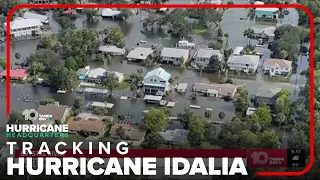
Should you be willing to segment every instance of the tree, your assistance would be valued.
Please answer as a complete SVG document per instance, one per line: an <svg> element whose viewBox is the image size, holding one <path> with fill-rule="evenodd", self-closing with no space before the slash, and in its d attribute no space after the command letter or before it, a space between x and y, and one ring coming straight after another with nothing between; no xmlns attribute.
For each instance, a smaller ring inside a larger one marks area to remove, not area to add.
<svg viewBox="0 0 320 180"><path fill-rule="evenodd" d="M270 149L275 149L279 147L280 143L279 138L274 131L265 131L260 135L259 140L259 148Z"/></svg>
<svg viewBox="0 0 320 180"><path fill-rule="evenodd" d="M72 19L70 17L66 16L58 16L60 17L56 17L55 20L60 25L63 30L71 29L75 29L76 28L74 23Z"/></svg>
<svg viewBox="0 0 320 180"><path fill-rule="evenodd" d="M218 28L217 35L217 37L223 37L224 35L224 34L221 28Z"/></svg>
<svg viewBox="0 0 320 180"><path fill-rule="evenodd" d="M259 123L263 128L269 127L272 121L271 111L269 107L267 105L263 104L264 105L260 105L255 111L254 114L258 117Z"/></svg>
<svg viewBox="0 0 320 180"><path fill-rule="evenodd" d="M286 122L286 118L285 114L281 113L277 113L279 114L276 114L275 120L278 124L279 126L279 130L281 126L281 125Z"/></svg>
<svg viewBox="0 0 320 180"><path fill-rule="evenodd" d="M201 145L201 144L205 139L205 122L202 117L198 116L197 117L193 117L188 124L188 130L190 131L189 133L188 140L191 146L195 147Z"/></svg>
<svg viewBox="0 0 320 180"><path fill-rule="evenodd" d="M15 111L13 111L10 115L7 123L10 124L26 124L27 122L25 119L25 118L22 113Z"/></svg>
<svg viewBox="0 0 320 180"><path fill-rule="evenodd" d="M183 123L185 127L186 129L190 121L194 116L193 113L190 108L184 108L184 112L179 114L178 115L179 118L182 123Z"/></svg>
<svg viewBox="0 0 320 180"><path fill-rule="evenodd" d="M54 99L50 98L43 98L45 99L41 99L39 103L41 105L54 104L55 104L56 101Z"/></svg>
<svg viewBox="0 0 320 180"><path fill-rule="evenodd" d="M6 69L6 60L2 58L0 58L0 66L2 69Z"/></svg>
<svg viewBox="0 0 320 180"><path fill-rule="evenodd" d="M109 74L108 72L102 82L102 85L110 91L110 93L112 93L114 89L118 87L119 85L119 80L117 76L116 77L115 73L113 73L109 72Z"/></svg>
<svg viewBox="0 0 320 180"><path fill-rule="evenodd" d="M67 58L65 62L65 67L69 68L70 69L77 70L78 66L76 60L71 56Z"/></svg>
<svg viewBox="0 0 320 180"><path fill-rule="evenodd" d="M14 7L17 5L18 5L19 1L15 0L9 0L11 1L4 0L0 0L0 14L2 14L6 16L9 11Z"/></svg>
<svg viewBox="0 0 320 180"><path fill-rule="evenodd" d="M38 75L36 74L45 70L45 67L42 62L33 61L31 64L30 69L32 72L33 70L33 75L35 76Z"/></svg>
<svg viewBox="0 0 320 180"><path fill-rule="evenodd" d="M226 46L228 44L229 34L227 33L225 33L224 36L226 39Z"/></svg>
<svg viewBox="0 0 320 180"><path fill-rule="evenodd" d="M309 143L308 137L302 130L294 129L293 128L292 133L289 137L288 144L289 147L287 148L294 149L306 149L304 148L308 147Z"/></svg>
<svg viewBox="0 0 320 180"><path fill-rule="evenodd" d="M205 113L205 117L209 119L210 118L212 117L212 110L206 110Z"/></svg>
<svg viewBox="0 0 320 180"><path fill-rule="evenodd" d="M41 62L45 67L45 71L49 73L50 71L50 73L55 70L62 67L63 66L60 59L59 58L58 54L54 51L49 49L40 49L35 52L36 53L31 53L30 58L30 62Z"/></svg>
<svg viewBox="0 0 320 180"><path fill-rule="evenodd" d="M101 107L95 107L93 110L93 114L94 114L98 115L103 116L107 115L108 111L107 108ZM75 109L74 111L78 112L80 109Z"/></svg>
<svg viewBox="0 0 320 180"><path fill-rule="evenodd" d="M134 92L136 92L138 90L139 86L143 79L142 75L140 74L142 73L134 73L130 75L129 78L130 90Z"/></svg>
<svg viewBox="0 0 320 180"><path fill-rule="evenodd" d="M76 109L81 109L83 105L83 103L82 98L78 96L78 98L77 96L74 102L73 107Z"/></svg>
<svg viewBox="0 0 320 180"><path fill-rule="evenodd" d="M220 50L223 48L223 44L222 43L217 41L218 42L210 42L208 46L208 47L213 49Z"/></svg>
<svg viewBox="0 0 320 180"><path fill-rule="evenodd" d="M95 17L96 17L100 14L97 13L99 13L98 9L86 9L85 13L86 13L87 20L89 21L93 21Z"/></svg>
<svg viewBox="0 0 320 180"><path fill-rule="evenodd" d="M174 79L172 78L170 78L168 82L171 84L175 83L174 82Z"/></svg>
<svg viewBox="0 0 320 180"><path fill-rule="evenodd" d="M222 63L217 57L213 56L209 59L209 63L208 66L210 70L214 72L218 72L222 71Z"/></svg>
<svg viewBox="0 0 320 180"><path fill-rule="evenodd" d="M146 112L142 121L143 126L150 132L154 132L161 131L167 128L168 126L169 120L169 116L165 110L165 109L150 108L148 112L147 113Z"/></svg>
<svg viewBox="0 0 320 180"><path fill-rule="evenodd" d="M205 123L205 139L212 144L215 143L216 139L215 137L217 130L216 132L216 128L213 123Z"/></svg>
<svg viewBox="0 0 320 180"><path fill-rule="evenodd" d="M110 28L106 28L104 31L105 37L104 41L107 45L108 44L114 45L120 48L123 48L125 45L125 36L123 32L120 27L114 27Z"/></svg>
<svg viewBox="0 0 320 180"><path fill-rule="evenodd" d="M141 146L146 149L159 149L162 145L166 143L165 139L158 133L157 132L153 132L149 134L144 141Z"/></svg>
<svg viewBox="0 0 320 180"><path fill-rule="evenodd" d="M49 79L52 85L58 87L62 89L67 90L71 89L73 86L73 84L76 80L76 72L73 70L69 69L65 67L61 67L51 71L53 72L49 75Z"/></svg>
<svg viewBox="0 0 320 180"><path fill-rule="evenodd" d="M222 110L219 114L219 119L222 120L224 119L226 115L225 114Z"/></svg>
<svg viewBox="0 0 320 180"><path fill-rule="evenodd" d="M239 89L239 95L236 100L235 102L236 110L237 111L241 112L246 111L250 104L250 102L249 95L247 90L243 88Z"/></svg>
<svg viewBox="0 0 320 180"><path fill-rule="evenodd" d="M16 52L15 55L15 57L18 61L21 57L21 56L20 52Z"/></svg>
<svg viewBox="0 0 320 180"><path fill-rule="evenodd" d="M247 40L248 42L249 40L249 46L251 44L250 39L254 37L254 33L255 33L253 29L249 28L250 29L246 29L243 33L243 35Z"/></svg>
<svg viewBox="0 0 320 180"><path fill-rule="evenodd" d="M134 14L133 10L128 8L123 8L125 9L121 9L120 18L121 16L124 21L125 21L130 18L130 17L134 15Z"/></svg>
<svg viewBox="0 0 320 180"><path fill-rule="evenodd" d="M258 136L251 131L249 130L245 130L243 131L242 131L239 137L240 143L239 143L242 149L246 149L255 148L257 146L258 142Z"/></svg>

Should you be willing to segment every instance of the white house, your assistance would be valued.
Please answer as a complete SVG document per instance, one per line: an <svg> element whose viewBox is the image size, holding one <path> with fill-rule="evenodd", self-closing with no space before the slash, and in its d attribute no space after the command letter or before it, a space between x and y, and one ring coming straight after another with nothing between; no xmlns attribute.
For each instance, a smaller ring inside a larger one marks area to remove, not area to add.
<svg viewBox="0 0 320 180"><path fill-rule="evenodd" d="M87 77L87 81L94 83L101 83L103 78L104 78L107 72L106 69L100 68L94 68L96 69L91 69L88 74Z"/></svg>
<svg viewBox="0 0 320 180"><path fill-rule="evenodd" d="M159 68L153 70L147 73L143 80L144 92L147 94L155 95L159 93L157 92L163 92L163 93L169 90L169 80L171 76L171 74L170 74L163 69L164 68L159 67Z"/></svg>
<svg viewBox="0 0 320 180"><path fill-rule="evenodd" d="M224 84L215 84L199 83L195 83L193 86L192 90L195 92L201 93L211 97L219 97L228 96L232 97L235 95L237 88L235 85L226 83Z"/></svg>
<svg viewBox="0 0 320 180"><path fill-rule="evenodd" d="M125 49L116 47L117 46L100 46L99 49L100 52L102 52L115 56L120 56L125 54Z"/></svg>
<svg viewBox="0 0 320 180"><path fill-rule="evenodd" d="M228 60L227 63L228 68L231 70L237 70L245 72L256 72L259 62L260 58L259 56L251 55L231 55Z"/></svg>
<svg viewBox="0 0 320 180"><path fill-rule="evenodd" d="M41 26L43 25L39 19L26 19L19 17L10 22L10 33L11 39L16 40L29 39L41 37L42 33ZM5 22L4 24L5 28L7 25Z"/></svg>
<svg viewBox="0 0 320 180"><path fill-rule="evenodd" d="M113 18L121 14L121 11L117 10L115 10L108 8L104 8L103 10L102 8L101 15L102 17L109 18Z"/></svg>
<svg viewBox="0 0 320 180"><path fill-rule="evenodd" d="M178 65L184 64L189 58L189 50L185 49L169 48L164 48L161 53L162 62L165 63L171 64Z"/></svg>
<svg viewBox="0 0 320 180"><path fill-rule="evenodd" d="M129 53L126 58L127 58L128 61L143 61L147 59L149 55L150 55L155 51L150 48L141 47L137 47L135 48L129 52Z"/></svg>
<svg viewBox="0 0 320 180"><path fill-rule="evenodd" d="M292 61L290 61L282 59L268 59L264 62L263 66L263 70L264 74L268 74L273 76L274 75L282 75L286 76L291 73L292 69Z"/></svg>
<svg viewBox="0 0 320 180"><path fill-rule="evenodd" d="M204 68L208 66L210 61L211 57L218 59L220 61L221 61L223 56L220 51L221 50L215 50L211 48L206 48L208 49L199 49L196 55L196 61L195 61L197 66L200 67L200 66Z"/></svg>
<svg viewBox="0 0 320 180"><path fill-rule="evenodd" d="M244 47L239 47L239 46L235 48L233 52L233 55L241 55L241 54L244 49Z"/></svg>
<svg viewBox="0 0 320 180"><path fill-rule="evenodd" d="M29 11L25 12L23 15L23 18L28 19L38 19L44 24L48 24L49 22L49 17L44 15L39 14L31 12L27 12Z"/></svg>

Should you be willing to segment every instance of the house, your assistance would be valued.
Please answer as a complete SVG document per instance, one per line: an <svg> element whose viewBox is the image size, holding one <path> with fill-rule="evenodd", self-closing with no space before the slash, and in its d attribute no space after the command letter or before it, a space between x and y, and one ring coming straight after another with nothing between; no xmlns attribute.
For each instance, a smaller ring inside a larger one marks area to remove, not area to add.
<svg viewBox="0 0 320 180"><path fill-rule="evenodd" d="M41 37L42 33L41 27L43 26L43 25L39 19L26 19L19 17L10 22L10 35L12 40L17 40L28 39L37 38ZM5 28L6 27L6 23L4 23Z"/></svg>
<svg viewBox="0 0 320 180"><path fill-rule="evenodd" d="M147 59L148 57L149 56L155 51L150 48L141 47L137 47L135 48L129 52L129 53L126 58L127 58L128 61L143 61Z"/></svg>
<svg viewBox="0 0 320 180"><path fill-rule="evenodd" d="M242 53L244 49L244 47L239 47L239 46L235 48L232 55L242 55Z"/></svg>
<svg viewBox="0 0 320 180"><path fill-rule="evenodd" d="M104 133L104 127L105 127L102 120L103 118L99 116L87 113L80 113L75 117L68 121L68 127L69 133L82 133L82 132L92 136L96 136L101 135Z"/></svg>
<svg viewBox="0 0 320 180"><path fill-rule="evenodd" d="M276 19L278 18L278 14L277 14L279 10L279 8L256 8L255 11L255 16L256 18L267 19Z"/></svg>
<svg viewBox="0 0 320 180"><path fill-rule="evenodd" d="M171 74L170 74L163 69L164 68L159 67L147 73L145 77L144 76L143 85L144 93L148 94L155 95L160 91L161 92L165 92L169 90L169 80L171 76Z"/></svg>
<svg viewBox="0 0 320 180"><path fill-rule="evenodd" d="M13 80L20 80L22 81L26 80L26 79L29 75L28 71L25 69L10 69L10 79ZM5 79L6 79L7 73L6 75L6 70L3 70L0 74L0 78Z"/></svg>
<svg viewBox="0 0 320 180"><path fill-rule="evenodd" d="M292 70L292 61L290 61L282 59L268 59L264 62L263 66L263 70L264 74L271 75L271 76L278 75L282 75L286 76L290 74Z"/></svg>
<svg viewBox="0 0 320 180"><path fill-rule="evenodd" d="M190 131L189 130L181 129L176 129L174 130L167 130L164 132L159 132L159 135L163 137L167 143L175 145L180 145L186 142L187 142L188 136Z"/></svg>
<svg viewBox="0 0 320 180"><path fill-rule="evenodd" d="M69 106L61 105L57 102L54 104L41 105L37 108L37 112L41 115L49 115L53 116L51 118L53 121L50 123L55 123L55 121L58 121L60 123L64 123L67 119L71 112L71 108Z"/></svg>
<svg viewBox="0 0 320 180"><path fill-rule="evenodd" d="M109 132L109 137L116 139L123 140L137 141L141 142L143 141L146 134L146 131L135 127L135 126L128 124L116 124L112 126Z"/></svg>
<svg viewBox="0 0 320 180"><path fill-rule="evenodd" d="M103 10L102 8L101 16L104 18L114 18L122 13L120 12L122 11L115 10L108 8L104 8Z"/></svg>
<svg viewBox="0 0 320 180"><path fill-rule="evenodd" d="M276 27L274 26L269 26L271 27L267 27L263 29L259 29L253 28L254 32L256 37L262 38L266 40L268 41L266 42L273 42L274 40L274 35L275 37L274 31L275 33Z"/></svg>
<svg viewBox="0 0 320 180"><path fill-rule="evenodd" d="M188 85L188 83L180 83L177 87L177 89L176 87L177 92L183 93L186 92Z"/></svg>
<svg viewBox="0 0 320 180"><path fill-rule="evenodd" d="M196 44L194 43L189 43L191 42L184 40L182 40L178 42L178 46L181 48L187 48L185 49L191 48L195 48Z"/></svg>
<svg viewBox="0 0 320 180"><path fill-rule="evenodd" d="M105 76L106 76L107 70L102 68L97 68L90 70L88 74L87 75L87 81L89 82L96 83L100 84Z"/></svg>
<svg viewBox="0 0 320 180"><path fill-rule="evenodd" d="M92 109L96 108L111 109L113 108L114 104L105 102L90 102L85 106L88 108Z"/></svg>
<svg viewBox="0 0 320 180"><path fill-rule="evenodd" d="M144 99L147 103L156 104L158 103L159 104L162 98L162 96L152 95L146 95L145 94Z"/></svg>
<svg viewBox="0 0 320 180"><path fill-rule="evenodd" d="M95 98L104 99L108 97L109 93L109 91L105 89L91 88L85 88L83 92L84 92L85 96L86 97L91 98Z"/></svg>
<svg viewBox="0 0 320 180"><path fill-rule="evenodd" d="M118 80L118 83L124 82L123 81L125 78L124 73L120 73L115 71L107 71L107 74L112 73L114 73Z"/></svg>
<svg viewBox="0 0 320 180"><path fill-rule="evenodd" d="M49 17L44 15L39 14L30 12L29 13L28 11L24 13L23 16L24 19L39 19L41 23L46 24L50 23L49 22Z"/></svg>
<svg viewBox="0 0 320 180"><path fill-rule="evenodd" d="M281 90L281 88L269 88L271 89L265 88L259 88L256 94L254 101L256 105L262 104L271 105L269 106L275 105L277 97L277 95Z"/></svg>
<svg viewBox="0 0 320 180"><path fill-rule="evenodd" d="M202 68L208 67L209 63L211 58L215 58L219 60L220 61L222 60L223 56L220 51L221 50L215 50L211 48L206 48L208 49L199 49L196 55L196 65L199 67L204 67Z"/></svg>
<svg viewBox="0 0 320 180"><path fill-rule="evenodd" d="M90 69L90 66L86 66L85 68L81 68L77 70L76 74L77 74L78 79L83 80L84 80L89 73Z"/></svg>
<svg viewBox="0 0 320 180"><path fill-rule="evenodd" d="M189 50L185 49L169 48L164 48L161 53L162 62L165 63L171 64L178 65L184 64L189 58Z"/></svg>
<svg viewBox="0 0 320 180"><path fill-rule="evenodd" d="M125 54L126 50L122 48L118 48L117 46L100 46L99 48L99 52L101 52L115 56L121 56Z"/></svg>
<svg viewBox="0 0 320 180"><path fill-rule="evenodd" d="M234 97L235 94L238 87L232 84L224 83L226 84L215 84L199 83L195 83L193 86L193 91L196 92L202 93L208 96L213 97L222 97L227 96Z"/></svg>
<svg viewBox="0 0 320 180"><path fill-rule="evenodd" d="M228 68L231 70L238 70L244 72L256 72L257 70L260 58L259 56L251 55L231 55L228 60L227 63Z"/></svg>

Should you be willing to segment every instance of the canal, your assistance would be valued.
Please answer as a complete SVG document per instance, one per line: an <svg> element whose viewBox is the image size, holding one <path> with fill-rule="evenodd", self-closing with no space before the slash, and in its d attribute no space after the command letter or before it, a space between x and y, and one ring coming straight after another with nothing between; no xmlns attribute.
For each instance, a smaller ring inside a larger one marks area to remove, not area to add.
<svg viewBox="0 0 320 180"><path fill-rule="evenodd" d="M126 35L126 44L127 48L133 48L140 40L144 40L151 44L159 43L165 46L171 46L177 43L180 39L173 39L168 35L164 33L149 35L145 35L140 32L142 28L141 17L145 15L143 13L129 19L126 23L117 22L110 20L101 19L96 23L87 24L84 15L80 15L76 21L76 27L81 28L85 26L95 29L102 29L113 26L120 26ZM60 102L60 104L72 105L75 97L82 95L75 92L71 92L66 94L57 94L50 89L42 86L35 87L25 84L11 84L11 110L21 111L25 109L35 108L37 103L17 101L23 94L28 95L30 101L34 101L50 97ZM221 25L224 32L229 34L229 41L228 46L232 48L239 46L245 46L246 40L243 36L243 31L249 27L262 28L272 25L248 20L240 20L240 18L246 18L248 11L247 9L229 9L225 11ZM219 112L224 111L226 115L226 120L230 120L234 115L234 107L232 102L225 102L222 100L214 100L203 97L198 97L196 101L189 99L190 92L183 96L178 95L174 97L180 101L171 109L172 116L176 116L177 113L183 112L183 109L191 104L198 104L202 109L194 110L194 114L203 116L206 108L213 108L213 118L217 121ZM139 100L127 99L129 100L122 100L118 99L109 99L110 102L115 104L112 110L114 116L121 114L135 113L135 115L126 120L136 121L140 121L143 111L150 106ZM180 78L176 81L189 83L189 90L194 82L219 82L219 77L215 75L203 73L201 77L199 72L191 70L175 68L163 67L174 77L179 76ZM244 85L248 88L249 92L255 92L258 87L280 87L287 88L293 91L296 87L295 83L296 81L293 76L290 83L264 82L260 77L255 80L247 80L238 78L235 83ZM34 51L39 40L27 40L25 41L13 42L10 47L11 51L11 60L15 62L17 61L14 56L14 52L20 52L22 56L21 61ZM112 60L111 64L107 68L107 69L128 74L136 72L138 69L142 69L144 74L150 69L136 64L120 63L119 60ZM0 99L1 104L0 109L0 117L2 120L0 123L0 138L4 134L6 121L5 112L5 85L3 81L0 87L1 94ZM290 14L284 17L278 24L288 24L297 25L298 19L298 12L294 9L289 9ZM195 42L208 41L214 40L216 29L212 28L210 36L206 35L205 37L194 35L192 37ZM51 19L52 33L58 32L60 28L58 24ZM120 95L132 94L128 89L113 92ZM263 62L270 54L269 50L263 48L264 57L260 61ZM300 68L306 68L307 58L303 56ZM5 57L5 48L3 44L0 49L0 57ZM305 83L304 78L299 76L298 79L298 85L302 85ZM184 3L187 1L181 0L170 0L170 3ZM92 67L99 67L103 64L93 64ZM245 1L240 2L245 4Z"/></svg>

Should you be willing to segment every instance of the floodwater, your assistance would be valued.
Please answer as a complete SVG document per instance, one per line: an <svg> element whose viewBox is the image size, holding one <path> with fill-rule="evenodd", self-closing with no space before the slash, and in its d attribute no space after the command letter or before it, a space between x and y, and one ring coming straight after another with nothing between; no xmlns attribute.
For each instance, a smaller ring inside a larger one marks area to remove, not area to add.
<svg viewBox="0 0 320 180"><path fill-rule="evenodd" d="M127 23L115 22L111 20L101 20L97 23L86 24L84 15L80 15L76 22L77 28L82 28L85 24L90 28L101 29L112 26L120 26L126 34L126 42L127 48L132 48L141 40L145 40L152 44L159 43L165 46L171 46L177 43L179 39L173 39L165 33L155 33L152 35L145 35L141 33L142 27L140 20L143 13L129 19ZM51 97L60 102L60 104L72 105L75 97L82 95L75 92L71 92L66 94L57 94L48 88L39 86L35 87L23 84L11 84L11 110L15 110L19 111L36 107L37 103L24 102L16 100L24 94L29 95L29 100L39 100L43 98ZM229 9L225 12L221 26L224 32L230 34L228 46L233 48L237 46L245 46L246 40L243 36L243 31L249 27L261 28L276 24L267 24L259 23L249 20L240 20L240 18L246 18L248 9ZM213 108L212 120L218 120L218 115L220 111L224 111L226 115L226 120L230 120L234 115L234 108L232 102L225 102L222 100L214 100L203 97L199 97L196 101L189 100L190 91L184 96L175 95L174 98L179 100L177 104L171 110L172 116L175 116L191 104L196 104L202 107L198 110L194 110L194 114L204 116L205 108ZM139 100L127 99L129 100L122 100L118 99L109 99L108 101L115 104L112 111L114 116L121 114L125 116L128 112L135 115L126 120L132 121L140 121L143 112L150 106ZM215 75L203 73L201 77L199 72L185 69L173 68L164 67L166 70L171 73L173 77L179 76L178 82L185 82L189 83L189 90L194 82L218 82L220 78ZM243 84L247 85L249 92L254 93L258 86L271 87L281 87L293 89L305 83L303 77L297 76L297 82L294 78L288 83L265 82L258 76L256 80L245 80L238 78L236 81L237 84ZM31 52L35 51L38 40L27 40L25 41L13 42L11 46L11 61L17 61L14 57L14 52L19 52L23 55L20 61L23 61ZM125 63L121 64L118 60L113 60L107 68L111 70L129 74L137 71L137 69L143 69L143 73L147 73L148 69L137 64L129 64ZM1 94L0 99L1 104L0 109L0 135L4 133L6 120L5 113L5 87L3 83L0 87ZM295 9L289 9L290 14L284 17L278 24L288 24L297 25L298 19L298 15ZM270 52L264 48L260 48L264 55L261 60L261 64L269 56ZM52 31L59 32L59 26L51 19ZM132 94L129 90L123 90L119 91L114 91L114 93L123 95ZM306 62L307 58L303 56L300 68L305 69L308 65ZM214 40L215 29L211 29L211 37L205 36L206 41ZM205 37L198 36L193 36L194 42L201 42ZM5 57L5 47L1 45L0 57ZM170 3L187 3L183 0L170 0ZM92 66L102 66L96 64ZM295 87L295 82L299 83ZM241 3L245 3L243 0Z"/></svg>

